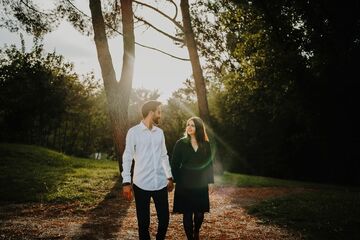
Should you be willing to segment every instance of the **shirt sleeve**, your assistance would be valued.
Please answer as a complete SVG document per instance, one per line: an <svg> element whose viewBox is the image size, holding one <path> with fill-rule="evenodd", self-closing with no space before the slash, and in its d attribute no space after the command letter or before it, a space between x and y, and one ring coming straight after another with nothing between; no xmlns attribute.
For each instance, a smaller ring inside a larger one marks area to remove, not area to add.
<svg viewBox="0 0 360 240"><path fill-rule="evenodd" d="M122 166L123 170L121 174L123 179L123 183L130 183L131 181L131 170L132 160L134 156L135 150L133 131L130 129L127 134L126 137L126 144L124 152L122 158Z"/></svg>
<svg viewBox="0 0 360 240"><path fill-rule="evenodd" d="M169 158L167 152L165 141L165 137L162 131L162 139L161 156L161 160L162 166L165 172L167 178L172 178L171 167L170 168Z"/></svg>

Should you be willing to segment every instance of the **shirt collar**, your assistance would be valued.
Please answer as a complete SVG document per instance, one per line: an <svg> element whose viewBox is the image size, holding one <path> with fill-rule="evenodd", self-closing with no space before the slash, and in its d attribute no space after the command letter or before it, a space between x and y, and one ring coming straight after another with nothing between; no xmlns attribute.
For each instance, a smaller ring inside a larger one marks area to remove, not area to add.
<svg viewBox="0 0 360 240"><path fill-rule="evenodd" d="M153 125L151 130L147 128L147 127L143 122L142 120L139 124L140 128L143 130L148 130L152 131L152 132L157 130L157 127L154 125Z"/></svg>

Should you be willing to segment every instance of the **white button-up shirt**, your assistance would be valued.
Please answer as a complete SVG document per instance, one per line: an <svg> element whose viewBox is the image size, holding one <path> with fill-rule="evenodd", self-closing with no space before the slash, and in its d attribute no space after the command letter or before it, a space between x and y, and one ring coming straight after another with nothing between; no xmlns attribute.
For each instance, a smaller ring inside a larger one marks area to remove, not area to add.
<svg viewBox="0 0 360 240"><path fill-rule="evenodd" d="M172 177L171 170L167 153L164 134L161 128L153 126L151 130L146 127L142 121L139 124L129 129L126 138L126 146L123 155L123 161L122 165L123 169L122 173L123 183L131 182L131 169L132 159L135 160L133 180L133 183L142 189L150 191L159 190L167 186L168 180L166 179Z"/></svg>

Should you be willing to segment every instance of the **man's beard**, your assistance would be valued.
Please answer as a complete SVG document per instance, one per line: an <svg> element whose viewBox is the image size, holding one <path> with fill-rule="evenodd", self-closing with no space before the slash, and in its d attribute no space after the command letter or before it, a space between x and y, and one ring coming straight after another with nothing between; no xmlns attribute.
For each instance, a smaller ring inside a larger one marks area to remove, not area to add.
<svg viewBox="0 0 360 240"><path fill-rule="evenodd" d="M160 118L159 117L155 117L154 119L153 117L153 123L157 125L159 124L159 120Z"/></svg>

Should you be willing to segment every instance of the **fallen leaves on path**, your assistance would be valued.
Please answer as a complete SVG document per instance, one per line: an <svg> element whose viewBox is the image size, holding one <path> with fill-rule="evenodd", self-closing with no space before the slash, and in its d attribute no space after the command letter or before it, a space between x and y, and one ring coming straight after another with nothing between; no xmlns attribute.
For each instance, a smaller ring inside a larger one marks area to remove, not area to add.
<svg viewBox="0 0 360 240"><path fill-rule="evenodd" d="M78 202L66 204L8 204L0 206L0 239L84 239L88 240L95 239L121 239L127 240L138 239L135 203L126 201L117 194L112 194L94 207L83 206ZM284 239L301 239L301 235L274 225L264 224L254 216L247 214L245 207L266 199L302 191L302 188L240 188L229 186L211 186L210 191L210 213L205 213L205 219L200 234L201 239L227 240L234 239L255 240ZM167 236L168 240L181 240L185 238L182 222L182 214L171 214ZM153 240L155 238L157 223L156 212L153 202L151 208L151 219L150 232ZM170 209L172 209L173 191L169 196Z"/></svg>

